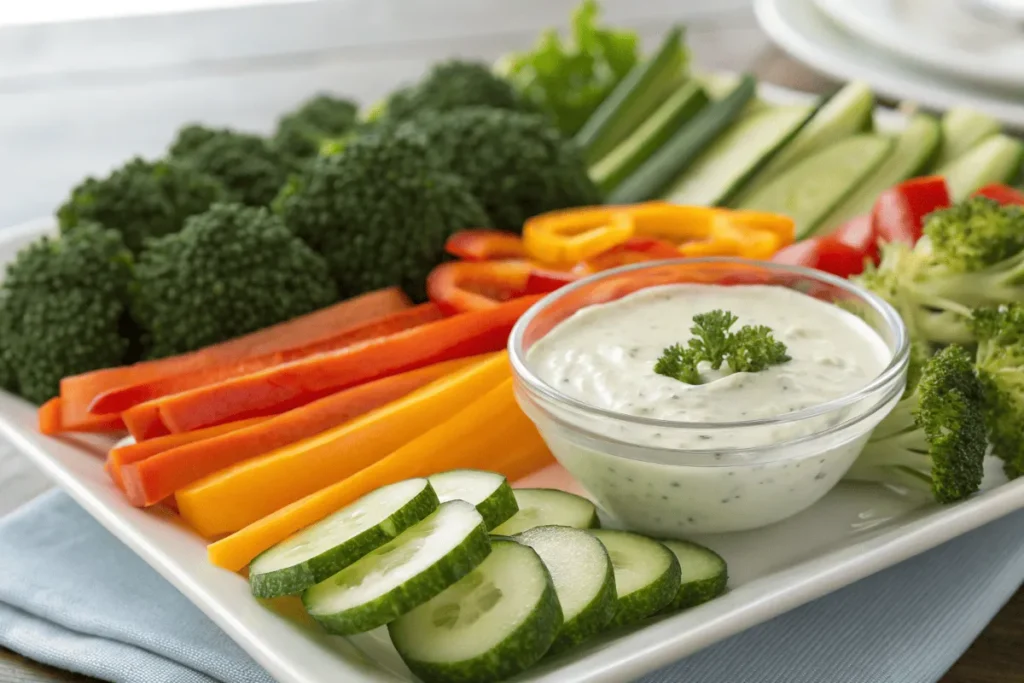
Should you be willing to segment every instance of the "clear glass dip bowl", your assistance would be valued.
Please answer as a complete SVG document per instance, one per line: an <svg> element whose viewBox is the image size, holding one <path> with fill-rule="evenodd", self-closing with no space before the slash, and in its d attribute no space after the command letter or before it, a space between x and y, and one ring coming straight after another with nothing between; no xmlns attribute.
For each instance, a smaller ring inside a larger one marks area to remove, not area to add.
<svg viewBox="0 0 1024 683"><path fill-rule="evenodd" d="M729 258L706 258L641 263L599 273L554 292L535 304L515 325L508 343L518 402L537 427L556 458L608 512L626 528L661 537L679 537L694 533L720 533L756 528L777 522L810 507L837 483L857 457L875 426L887 414L904 391L909 352L906 328L896 311L881 299L843 279L811 269ZM671 421L619 413L587 404L541 381L531 369L527 353L533 344L564 319L586 306L612 301L645 288L679 283L723 284L732 286L771 285L793 289L843 308L861 317L880 337L892 355L883 371L858 391L809 408L774 417L742 421L704 423ZM661 433L668 444L695 440L688 437L730 430L743 435L741 447L700 450L643 445L623 439L624 425L634 435L644 428Z"/></svg>

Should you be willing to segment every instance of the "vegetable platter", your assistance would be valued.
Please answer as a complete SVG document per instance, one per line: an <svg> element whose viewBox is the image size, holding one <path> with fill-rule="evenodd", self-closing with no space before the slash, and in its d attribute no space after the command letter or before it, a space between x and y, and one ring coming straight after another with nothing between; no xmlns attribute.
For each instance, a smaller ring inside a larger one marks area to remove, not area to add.
<svg viewBox="0 0 1024 683"><path fill-rule="evenodd" d="M826 594L1024 506L1024 480L1008 482L996 458L988 458L982 493L956 505L943 507L868 484L842 483L807 511L766 529L694 538L718 552L729 565L729 590L721 597L685 611L656 618L637 627L609 630L569 651L547 657L516 680L543 681L619 681L643 675L792 608ZM129 504L104 471L102 458L111 445L110 439L96 435L43 436L38 432L36 408L20 398L7 394L0 395L0 430L98 520L194 602L276 678L287 683L310 683L339 679L367 682L417 680L397 654L385 627L350 637L329 636L307 615L298 599L287 597L256 601L245 577L209 564L206 543L166 507L139 509ZM543 487L583 493L578 484L556 464L514 481L515 487ZM54 229L48 220L5 231L0 247L0 260L7 262L25 244ZM807 95L763 85L759 92L763 100L781 103L807 102ZM888 129L899 130L906 120L899 112L878 110L876 119Z"/></svg>

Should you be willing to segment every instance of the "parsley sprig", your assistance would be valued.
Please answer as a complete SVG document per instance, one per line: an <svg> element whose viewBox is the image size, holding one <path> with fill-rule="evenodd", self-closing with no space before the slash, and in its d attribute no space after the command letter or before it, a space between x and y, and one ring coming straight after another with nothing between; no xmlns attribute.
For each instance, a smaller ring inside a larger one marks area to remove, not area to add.
<svg viewBox="0 0 1024 683"><path fill-rule="evenodd" d="M697 365L703 361L708 362L713 370L719 370L724 362L735 372L758 372L768 367L790 361L785 344L775 339L770 328L766 326L744 326L735 332L729 332L738 319L732 312L714 310L693 316L693 325L690 329L693 336L685 345L675 344L666 348L654 367L655 372L688 384L703 384Z"/></svg>

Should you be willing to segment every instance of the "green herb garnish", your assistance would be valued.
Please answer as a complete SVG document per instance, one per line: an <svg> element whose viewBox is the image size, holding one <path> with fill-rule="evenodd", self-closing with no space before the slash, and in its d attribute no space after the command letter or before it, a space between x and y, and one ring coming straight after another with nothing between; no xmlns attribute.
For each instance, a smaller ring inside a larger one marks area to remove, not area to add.
<svg viewBox="0 0 1024 683"><path fill-rule="evenodd" d="M770 328L766 326L745 326L733 333L728 330L738 319L732 312L714 310L707 313L695 315L690 330L693 336L686 345L676 344L666 348L654 367L656 373L673 378L684 383L697 385L703 382L697 367L700 362L707 361L715 371L725 362L733 372L758 372L768 367L790 361L785 344L775 339Z"/></svg>

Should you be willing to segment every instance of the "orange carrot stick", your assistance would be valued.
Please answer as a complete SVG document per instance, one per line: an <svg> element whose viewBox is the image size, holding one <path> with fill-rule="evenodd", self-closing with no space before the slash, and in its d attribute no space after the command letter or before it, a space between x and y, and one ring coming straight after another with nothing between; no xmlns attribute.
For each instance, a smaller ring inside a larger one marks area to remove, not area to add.
<svg viewBox="0 0 1024 683"><path fill-rule="evenodd" d="M239 421L195 431L168 435L113 448L108 454L106 461L107 472L123 491L122 467L138 462L175 448L199 441L205 440L265 421L269 418L251 418L253 419Z"/></svg>
<svg viewBox="0 0 1024 683"><path fill-rule="evenodd" d="M62 419L62 401L61 397L55 397L43 404L38 410L39 430L44 435L55 435L67 432L98 433L117 432L125 430L125 425L119 415L108 415L90 416L76 424L74 428L70 429L65 426Z"/></svg>
<svg viewBox="0 0 1024 683"><path fill-rule="evenodd" d="M342 329L363 323L374 318L408 308L411 304L399 288L388 288L363 295L253 333L194 352L163 359L138 363L130 366L105 369L65 378L61 383L61 398L62 423L65 430L73 431L90 419L90 405L100 395L118 387L194 371L215 363L222 363L246 357L262 356L299 345L312 343L327 336L335 335Z"/></svg>
<svg viewBox="0 0 1024 683"><path fill-rule="evenodd" d="M130 502L140 506L153 505L201 478L238 463L324 432L398 399L441 377L480 360L477 356L433 365L351 388L271 418L255 418L256 424L179 447L168 450L148 459L141 459L123 468L125 486ZM145 442L141 445L191 434L186 433ZM221 425L192 433L218 431Z"/></svg>
<svg viewBox="0 0 1024 683"><path fill-rule="evenodd" d="M471 468L497 471L513 481L553 463L553 458L534 426L516 405L511 380L507 380L449 419L374 464L343 480L309 495L208 546L208 557L213 564L234 571L240 570L261 552L352 502L375 488L407 478L425 476L450 469Z"/></svg>
<svg viewBox="0 0 1024 683"><path fill-rule="evenodd" d="M457 315L338 351L326 353L192 390L160 398L137 407L156 405L163 425L171 432L188 431L245 418L278 414L335 392L373 380L444 361L503 349L515 322L540 296L528 296L509 301L489 309Z"/></svg>

